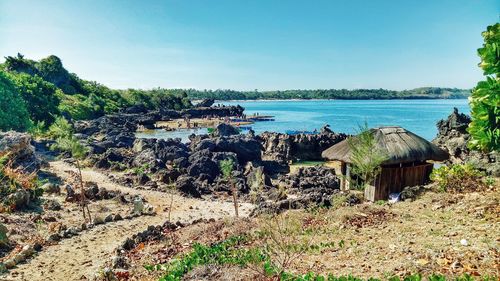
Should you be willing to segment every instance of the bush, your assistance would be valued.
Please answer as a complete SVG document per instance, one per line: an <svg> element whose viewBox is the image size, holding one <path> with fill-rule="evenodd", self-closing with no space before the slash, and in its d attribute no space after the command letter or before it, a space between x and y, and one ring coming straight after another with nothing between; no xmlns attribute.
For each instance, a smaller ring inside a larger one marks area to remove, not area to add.
<svg viewBox="0 0 500 281"><path fill-rule="evenodd" d="M456 164L448 166L443 166L439 168L434 170L431 175L431 180L435 181L441 191L461 192L468 191L484 190L487 187L485 175L480 171L475 168L470 164Z"/></svg>
<svg viewBox="0 0 500 281"><path fill-rule="evenodd" d="M57 117L53 124L49 126L49 128L46 134L49 137L53 139L65 138L69 138L73 133L73 128L69 122L64 118L62 117Z"/></svg>
<svg viewBox="0 0 500 281"><path fill-rule="evenodd" d="M483 48L478 49L478 54L481 59L481 63L479 65L483 70L486 80L480 81L473 90L469 101L471 109L472 122L469 125L468 131L471 135L471 139L468 144L470 148L485 151L500 151L500 63L500 22L488 27L486 31L482 33L484 40Z"/></svg>
<svg viewBox="0 0 500 281"><path fill-rule="evenodd" d="M44 122L47 124L51 124L54 120L54 116L59 114L58 106L60 102L59 96L63 93L53 84L45 81L38 75L33 76L23 73L12 74L9 75L9 77L16 87L24 100L31 120L35 122Z"/></svg>
<svg viewBox="0 0 500 281"><path fill-rule="evenodd" d="M15 86L10 79L6 76L4 72L0 71L0 131L14 130L19 131L25 131L30 127L31 123L27 109L25 103L21 97L18 91Z"/></svg>

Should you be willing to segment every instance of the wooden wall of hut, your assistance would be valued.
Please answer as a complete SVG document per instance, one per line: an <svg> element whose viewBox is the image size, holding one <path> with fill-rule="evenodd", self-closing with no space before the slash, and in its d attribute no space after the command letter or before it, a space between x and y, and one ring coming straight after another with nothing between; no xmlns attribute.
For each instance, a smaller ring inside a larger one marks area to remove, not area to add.
<svg viewBox="0 0 500 281"><path fill-rule="evenodd" d="M434 165L429 163L425 163L414 166L400 167L383 167L380 175L375 180L373 185L366 187L365 192L365 199L372 201L383 200L388 199L389 194L401 192L404 187L420 185L424 184L428 181Z"/></svg>

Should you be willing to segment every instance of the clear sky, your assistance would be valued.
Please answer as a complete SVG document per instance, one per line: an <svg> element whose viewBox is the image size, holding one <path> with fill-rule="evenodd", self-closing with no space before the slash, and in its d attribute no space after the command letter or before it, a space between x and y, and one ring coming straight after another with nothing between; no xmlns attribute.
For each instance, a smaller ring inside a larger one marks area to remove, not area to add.
<svg viewBox="0 0 500 281"><path fill-rule="evenodd" d="M406 89L424 86L436 86L470 88L481 78L476 50L482 44L481 31L499 20L500 1L496 0L303 0L180 0L162 1L88 0L84 1L0 0L0 56L14 55L19 52L30 58L37 59L53 54L60 57L67 69L85 79L94 80L114 88L190 87L200 89L218 89L259 90L321 88L373 88Z"/></svg>

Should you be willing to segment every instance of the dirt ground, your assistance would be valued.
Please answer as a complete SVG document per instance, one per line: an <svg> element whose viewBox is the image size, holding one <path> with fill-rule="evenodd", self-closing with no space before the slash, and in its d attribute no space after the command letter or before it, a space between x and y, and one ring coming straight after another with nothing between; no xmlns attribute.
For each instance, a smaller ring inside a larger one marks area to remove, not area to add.
<svg viewBox="0 0 500 281"><path fill-rule="evenodd" d="M154 207L157 214L153 216L140 216L136 218L98 225L91 229L82 232L77 236L62 240L56 244L45 247L33 257L5 274L0 276L0 280L84 280L94 276L113 255L113 251L128 237L144 230L150 225L161 225L166 221L171 195L163 192L133 189L114 183L105 175L96 170L86 169L82 171L84 181L93 181L100 187L110 190L117 190L134 195L141 195ZM213 201L187 198L174 194L174 203L171 214L171 220L186 223L202 218L207 219L220 219L232 216L234 211L231 201ZM44 236L47 226L43 224L38 225L29 218L34 214L22 213L13 216L9 215L12 221L5 224L20 237L11 237L21 244L26 241L32 239L34 235ZM80 209L70 203L61 202L64 210L53 214L61 221L70 226L82 221ZM104 200L91 203L90 207L92 214L126 212L130 211L130 206L124 206L110 200ZM62 178L67 180L70 171L75 171L74 167L62 161L52 161L48 170ZM239 209L240 215L244 217L249 215L254 206L250 204L241 203ZM21 221L33 224L26 227L25 231L15 223L16 218ZM61 196L53 199L60 201L65 197Z"/></svg>
<svg viewBox="0 0 500 281"><path fill-rule="evenodd" d="M302 210L290 211L283 215L282 223L286 220L298 221L303 229L314 229L314 232L300 231L296 234L290 234L282 240L293 241L305 241L310 245L322 245L311 250L305 251L297 257L287 271L302 274L312 271L323 274L348 275L364 278L374 277L383 278L396 275L401 276L417 273L427 276L434 273L449 276L459 276L465 273L475 276L500 276L500 255L499 248L500 220L499 197L498 190L478 193L454 194L427 192L414 201L400 202L393 204L380 204L369 203L332 209ZM148 272L144 270L143 265L164 263L189 251L193 241L208 244L225 239L232 234L250 233L266 229L270 221L268 216L237 221L216 222L190 226L177 231L176 236L181 239L175 242L182 246L180 251L171 251L173 243L170 239L159 242L153 242L133 251L132 256L131 280L157 280L163 272ZM252 268L242 268L235 266L219 266L209 265L196 268L185 276L184 280L257 280L263 278ZM269 243L262 239L257 239L251 243L252 247Z"/></svg>

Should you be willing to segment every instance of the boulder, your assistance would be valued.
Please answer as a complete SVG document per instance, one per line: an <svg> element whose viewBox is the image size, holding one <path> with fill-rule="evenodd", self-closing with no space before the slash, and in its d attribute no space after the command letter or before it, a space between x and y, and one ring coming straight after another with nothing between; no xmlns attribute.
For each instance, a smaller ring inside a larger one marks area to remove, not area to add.
<svg viewBox="0 0 500 281"><path fill-rule="evenodd" d="M247 166L245 168L245 173L244 173L246 181L246 185L252 190L258 191L261 190L266 189L272 185L270 178L265 174L264 170L264 166L258 166L252 162L248 162Z"/></svg>
<svg viewBox="0 0 500 281"><path fill-rule="evenodd" d="M222 137L216 139L216 145L215 152L232 152L236 154L238 159L239 163L243 164L250 161L261 161L261 156L262 146L260 142L256 139L243 135L236 135L238 136Z"/></svg>
<svg viewBox="0 0 500 281"><path fill-rule="evenodd" d="M52 199L46 199L43 205L45 210L58 211L62 209L62 208L61 204L57 201Z"/></svg>
<svg viewBox="0 0 500 281"><path fill-rule="evenodd" d="M204 99L200 101L200 102L196 104L196 107L211 107L214 103L214 99L213 99L207 98L209 99Z"/></svg>
<svg viewBox="0 0 500 281"><path fill-rule="evenodd" d="M12 164L12 168L17 169L23 173L32 173L37 171L41 168L42 161L36 157L35 152L35 148L31 144L31 138L30 134L11 131L6 132L0 132L0 152L2 153L9 152L9 158L13 160Z"/></svg>
<svg viewBox="0 0 500 281"><path fill-rule="evenodd" d="M213 182L213 181L220 173L219 167L217 163L210 158L208 157L203 156L194 160L191 164L187 169L188 174L193 177L197 177L202 174L206 175L209 182Z"/></svg>
<svg viewBox="0 0 500 281"><path fill-rule="evenodd" d="M231 125L224 123L222 123L217 126L212 134L213 136L217 137L228 136L237 135L240 133L238 129L235 127Z"/></svg>
<svg viewBox="0 0 500 281"><path fill-rule="evenodd" d="M61 190L60 186L58 184L52 183L46 183L40 187L44 192L44 193L49 194L60 194Z"/></svg>
<svg viewBox="0 0 500 281"><path fill-rule="evenodd" d="M1 223L0 224L0 248L4 248L9 246L9 240L7 235L8 231L7 227Z"/></svg>
<svg viewBox="0 0 500 281"><path fill-rule="evenodd" d="M27 190L22 189L18 189L13 193L9 194L4 201L6 201L7 205L12 206L17 210L19 210L28 207L31 201L31 195L29 191Z"/></svg>
<svg viewBox="0 0 500 281"><path fill-rule="evenodd" d="M198 188L195 184L195 178L194 178L190 176L182 175L177 179L176 184L176 188L181 192L189 196L191 196L197 198L201 198L201 194Z"/></svg>

